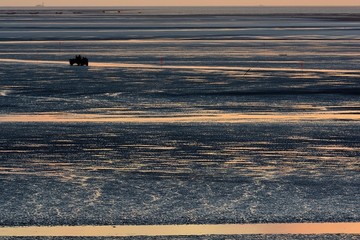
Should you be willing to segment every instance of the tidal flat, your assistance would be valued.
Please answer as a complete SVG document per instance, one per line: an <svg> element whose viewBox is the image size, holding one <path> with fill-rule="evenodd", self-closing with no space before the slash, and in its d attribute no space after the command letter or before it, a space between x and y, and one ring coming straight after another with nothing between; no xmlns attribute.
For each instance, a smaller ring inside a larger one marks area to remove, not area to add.
<svg viewBox="0 0 360 240"><path fill-rule="evenodd" d="M37 15L29 14L29 9L0 9L0 226L12 226L216 224L252 223L359 222L360 174L360 97L359 50L360 8L270 9L218 9L148 8L113 12L109 9L87 9L81 10L61 9L42 9ZM90 67L69 66L68 60L77 54L89 57ZM261 239L262 235L195 237L190 239ZM356 239L351 235L328 235L327 239ZM268 239L288 239L284 236L267 235ZM134 238L123 239L162 239L162 237ZM311 236L295 236L302 240ZM109 239L110 238L83 238L78 239Z"/></svg>

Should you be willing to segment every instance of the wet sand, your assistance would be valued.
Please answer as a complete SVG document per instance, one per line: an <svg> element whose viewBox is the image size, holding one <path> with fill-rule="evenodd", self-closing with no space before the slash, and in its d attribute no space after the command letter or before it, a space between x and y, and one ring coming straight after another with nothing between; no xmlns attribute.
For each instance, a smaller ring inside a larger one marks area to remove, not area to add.
<svg viewBox="0 0 360 240"><path fill-rule="evenodd" d="M252 14L196 13L178 16L167 13L142 16L136 12L126 16L90 12L82 14L69 13L59 17L53 12L40 13L36 18L26 13L10 15L6 11L0 14L0 85L0 225L22 228L1 228L17 236L15 231L28 230L26 238L38 230L55 233L56 226L84 226L75 229L78 234L91 234L89 230L102 229L109 234L149 234L145 239L169 237L150 237L152 227L159 234L199 234L188 239L260 239L264 237L271 239L291 239L293 235L276 237L271 234L303 234L300 239L311 237L315 239L335 238L351 239L356 232L338 223L339 230L330 222L359 222L359 123L360 119L359 62L359 25L355 9L351 7L349 14L322 14L317 17L313 14ZM79 53L90 58L90 67L70 67L66 60ZM329 223L329 229L321 230L323 225L295 225L302 222ZM207 225L233 223L250 225ZM68 230L73 227L64 227L58 234ZM54 226L35 229L30 226ZM278 226L272 223L293 223ZM252 225L254 223L270 223L265 225Z"/></svg>

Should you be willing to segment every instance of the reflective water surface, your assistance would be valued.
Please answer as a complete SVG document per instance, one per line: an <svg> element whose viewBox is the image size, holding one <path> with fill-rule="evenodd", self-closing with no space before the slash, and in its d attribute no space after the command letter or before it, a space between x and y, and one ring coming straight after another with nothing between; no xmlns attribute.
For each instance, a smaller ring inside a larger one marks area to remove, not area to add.
<svg viewBox="0 0 360 240"><path fill-rule="evenodd" d="M93 10L81 14L70 12L56 17L50 11L37 16L0 11L0 216L0 226L115 225L202 224L359 222L358 202L360 191L360 143L358 133L360 129L359 49L359 23L355 8L347 14L245 15L238 14L162 15L151 14L140 16L138 11L124 15L100 13ZM68 62L76 53L90 58L90 67L69 66Z"/></svg>

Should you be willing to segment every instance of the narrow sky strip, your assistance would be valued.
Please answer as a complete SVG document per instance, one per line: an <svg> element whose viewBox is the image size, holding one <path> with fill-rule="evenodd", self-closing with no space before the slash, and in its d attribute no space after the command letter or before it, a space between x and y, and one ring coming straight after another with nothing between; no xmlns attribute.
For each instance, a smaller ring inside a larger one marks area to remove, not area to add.
<svg viewBox="0 0 360 240"><path fill-rule="evenodd" d="M359 0L334 0L330 1L326 0L294 0L290 1L286 0L185 0L181 1L171 0L154 0L150 1L146 0L124 0L120 1L116 0L79 0L75 1L71 0L1 0L0 6L34 6L42 3L43 1L45 6L255 6L259 5L264 6L330 6L359 5Z"/></svg>

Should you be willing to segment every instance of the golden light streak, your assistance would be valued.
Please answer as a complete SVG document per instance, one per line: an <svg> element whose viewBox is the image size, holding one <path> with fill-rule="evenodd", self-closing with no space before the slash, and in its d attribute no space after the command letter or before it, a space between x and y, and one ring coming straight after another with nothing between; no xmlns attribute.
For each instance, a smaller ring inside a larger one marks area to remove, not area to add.
<svg viewBox="0 0 360 240"><path fill-rule="evenodd" d="M18 114L0 115L0 122L51 122L62 123L90 122L137 123L199 123L203 122L212 123L242 123L255 121L258 122L283 122L312 121L337 120L360 121L360 114L355 111L344 111L330 112L302 113L290 113L278 114L280 113L266 114L262 113L256 114L228 113L221 113L206 114L202 115L201 113L193 114L174 115L176 116L168 115L112 115L90 114L67 114L63 113L53 114L44 113L39 115L33 114Z"/></svg>
<svg viewBox="0 0 360 240"><path fill-rule="evenodd" d="M130 68L153 69L180 69L203 70L207 70L232 71L236 70L241 71L245 71L249 70L249 67L233 66L235 67L223 66L208 66L186 65L167 65L145 64L128 63L104 62L90 62L90 67L111 68ZM358 74L358 70L338 69L311 69L307 68L303 69L297 68L285 68L263 67L252 67L250 71L275 71L296 72L331 73L338 73L336 74L347 73ZM69 65L69 62L60 61L40 60L31 60L9 59L0 59L0 62L17 63L40 64L54 64Z"/></svg>
<svg viewBox="0 0 360 240"><path fill-rule="evenodd" d="M179 236L224 235L264 234L360 234L360 223L291 223L287 224L230 224L208 225L150 225L128 226L64 226L42 227L4 227L0 228L0 236L15 237L113 237L136 236Z"/></svg>

